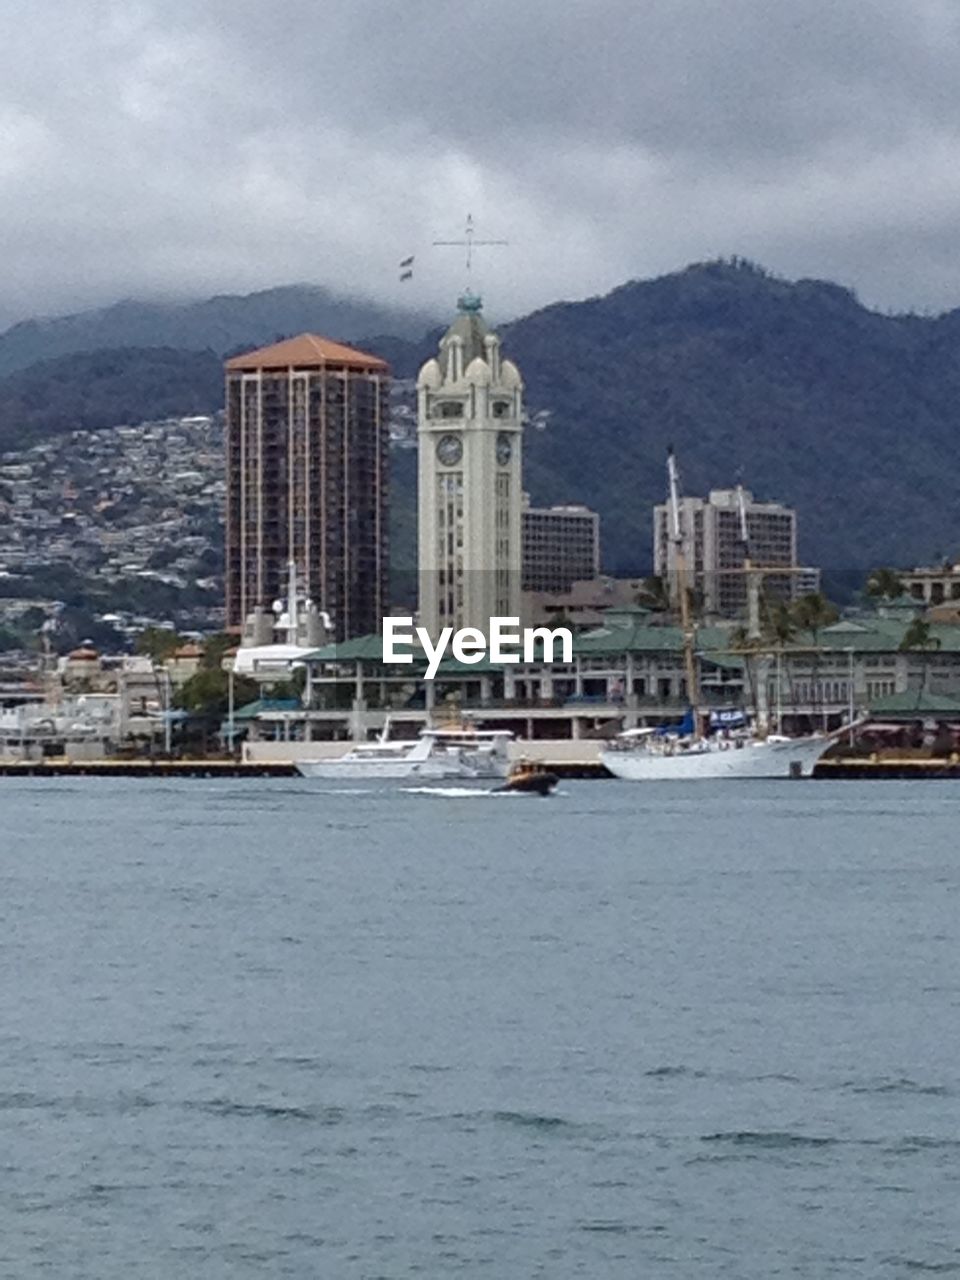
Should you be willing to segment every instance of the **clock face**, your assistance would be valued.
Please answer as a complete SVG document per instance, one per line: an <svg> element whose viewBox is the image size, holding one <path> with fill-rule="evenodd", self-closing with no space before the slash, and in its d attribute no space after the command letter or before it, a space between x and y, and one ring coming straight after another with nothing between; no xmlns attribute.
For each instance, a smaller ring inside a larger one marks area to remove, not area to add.
<svg viewBox="0 0 960 1280"><path fill-rule="evenodd" d="M436 447L437 458L443 466L455 466L462 458L462 442L458 436L448 434L441 437Z"/></svg>
<svg viewBox="0 0 960 1280"><path fill-rule="evenodd" d="M506 466L509 462L512 455L512 446L510 438L506 433L499 433L496 444L496 455L497 461L500 466Z"/></svg>

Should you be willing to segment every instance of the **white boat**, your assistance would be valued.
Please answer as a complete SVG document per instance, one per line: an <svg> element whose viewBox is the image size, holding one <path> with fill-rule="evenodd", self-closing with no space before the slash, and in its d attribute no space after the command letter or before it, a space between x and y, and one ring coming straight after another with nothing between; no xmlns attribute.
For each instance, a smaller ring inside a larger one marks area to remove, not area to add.
<svg viewBox="0 0 960 1280"><path fill-rule="evenodd" d="M600 760L615 777L635 781L749 778L785 778L793 776L809 776L820 757L837 735L814 735L796 738L774 735L761 738L748 734L733 737L685 738L659 734L655 729L628 731L601 753Z"/></svg>
<svg viewBox="0 0 960 1280"><path fill-rule="evenodd" d="M389 739L389 723L379 741L357 744L338 759L298 760L295 766L303 777L333 780L472 779L504 778L509 770L507 746L513 735L505 731L424 729L414 741Z"/></svg>
<svg viewBox="0 0 960 1280"><path fill-rule="evenodd" d="M615 777L635 781L651 781L809 776L823 753L841 733L848 732L853 724L835 732L792 738L768 731L767 679L760 624L759 597L763 568L754 565L750 558L746 512L741 488L739 510L748 598L748 634L758 659L756 726L746 726L746 715L740 715L745 727L732 732L725 728L714 734L704 732L710 719L701 708L696 648L696 627L691 615L689 585L680 512L679 477L673 451L668 452L668 532L677 579L687 689L691 704L683 725L676 728L645 728L628 730L599 755L602 762Z"/></svg>

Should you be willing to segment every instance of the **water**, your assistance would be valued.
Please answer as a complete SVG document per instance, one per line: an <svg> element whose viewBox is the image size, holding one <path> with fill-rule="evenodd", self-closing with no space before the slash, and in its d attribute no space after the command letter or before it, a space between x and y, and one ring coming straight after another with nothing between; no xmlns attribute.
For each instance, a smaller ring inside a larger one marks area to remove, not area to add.
<svg viewBox="0 0 960 1280"><path fill-rule="evenodd" d="M544 1277L877 1278L960 1272L960 870L956 839L957 790L948 784L765 783L674 786L571 782L553 799L340 791L298 782L3 781L0 862L0 1276L139 1280L268 1277Z"/></svg>

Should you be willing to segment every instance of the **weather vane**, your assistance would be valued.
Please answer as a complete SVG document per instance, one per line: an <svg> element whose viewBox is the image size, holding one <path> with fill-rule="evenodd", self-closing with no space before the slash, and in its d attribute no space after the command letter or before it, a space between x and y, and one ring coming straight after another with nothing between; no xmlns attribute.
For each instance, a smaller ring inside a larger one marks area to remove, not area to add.
<svg viewBox="0 0 960 1280"><path fill-rule="evenodd" d="M469 280L472 267L474 251L479 247L506 246L510 242L504 239L477 239L475 224L472 215L468 213L463 238L452 240L433 240L433 247L457 247L466 249L465 259L467 275ZM398 265L400 281L412 280L415 257L411 255L401 260Z"/></svg>
<svg viewBox="0 0 960 1280"><path fill-rule="evenodd" d="M476 239L476 230L472 215L468 213L465 227L464 238L457 240L433 240L434 247L460 247L466 249L466 269L469 276L471 270L474 250L479 247L505 246L510 242L502 239L492 239L480 240Z"/></svg>

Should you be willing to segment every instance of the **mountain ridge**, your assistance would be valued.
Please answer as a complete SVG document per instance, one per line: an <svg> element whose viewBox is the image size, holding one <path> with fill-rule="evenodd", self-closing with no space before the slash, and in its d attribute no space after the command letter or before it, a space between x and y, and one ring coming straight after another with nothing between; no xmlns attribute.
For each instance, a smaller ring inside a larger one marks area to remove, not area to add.
<svg viewBox="0 0 960 1280"><path fill-rule="evenodd" d="M743 482L761 498L782 500L798 509L801 558L834 571L926 561L960 543L960 498L949 483L960 468L960 308L930 318L909 313L889 316L863 306L852 291L828 281L781 279L742 259L696 264L657 279L629 281L606 294L579 302L556 302L500 327L504 349L522 370L530 410L550 410L547 428L526 431L524 481L535 503L583 501L601 513L605 569L632 574L648 569L651 561L651 506L663 497L663 457L669 444L677 449L688 494ZM376 330L350 335L350 341L390 360L397 377L412 377L443 329L422 327L419 337ZM208 387L220 406L219 352L208 350L202 367L185 351L192 388ZM416 497L412 468L399 465L393 499L408 535ZM298 331L298 309L279 314L269 306L277 337ZM396 547L397 567L409 569L415 551L407 535ZM29 397L30 370L19 373L18 395ZM149 396L133 404L126 401L145 418L151 416ZM10 383L0 380L0 430ZM175 377L177 356L163 356L163 373ZM50 364L35 367L44 378L57 374ZM82 359L72 372L82 382Z"/></svg>
<svg viewBox="0 0 960 1280"><path fill-rule="evenodd" d="M385 306L336 294L320 285L284 285L247 294L219 294L207 299L179 302L140 301L129 298L103 307L61 316L18 321L0 334L0 378L46 359L80 352L123 347L167 347L188 350L211 350L222 356L241 348L261 346L293 331L315 330L350 342L369 332L397 333L403 336L421 333L432 321L430 314Z"/></svg>

